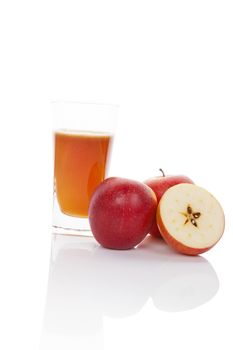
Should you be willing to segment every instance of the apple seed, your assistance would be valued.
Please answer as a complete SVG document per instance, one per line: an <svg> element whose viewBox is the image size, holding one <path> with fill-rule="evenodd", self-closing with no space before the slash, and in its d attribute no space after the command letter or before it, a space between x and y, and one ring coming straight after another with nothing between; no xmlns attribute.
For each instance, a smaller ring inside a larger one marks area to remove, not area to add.
<svg viewBox="0 0 233 350"><path fill-rule="evenodd" d="M184 225L185 225L189 222L196 227L198 227L196 220L197 219L202 215L200 214L202 213L198 212L193 213L193 211L190 205L188 205L187 208L187 212L185 213L186 212L182 212L180 213L186 217L185 223L184 221Z"/></svg>

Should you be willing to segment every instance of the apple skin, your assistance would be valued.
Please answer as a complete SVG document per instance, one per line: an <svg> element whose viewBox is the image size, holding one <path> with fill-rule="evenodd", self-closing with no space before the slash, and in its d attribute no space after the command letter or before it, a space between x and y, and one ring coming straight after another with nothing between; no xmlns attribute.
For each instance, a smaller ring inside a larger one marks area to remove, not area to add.
<svg viewBox="0 0 233 350"><path fill-rule="evenodd" d="M212 245L208 247L202 248L195 248L189 247L176 240L167 230L162 220L160 210L160 204L158 204L156 215L156 219L161 235L166 243L172 248L178 252L187 255L192 255L192 256L201 254L209 250L215 245L216 245L218 241Z"/></svg>
<svg viewBox="0 0 233 350"><path fill-rule="evenodd" d="M156 196L152 190L146 185L137 181L116 177L112 177L103 181L96 189L91 198L89 208L89 220L92 232L95 238L103 247L111 249L129 249L135 247L143 240L150 230L156 215L157 201Z"/></svg>
<svg viewBox="0 0 233 350"><path fill-rule="evenodd" d="M147 180L144 183L152 189L156 195L158 203L165 192L171 187L181 183L189 183L194 184L194 182L188 177L184 175L164 175L163 171L162 170L163 176L154 177ZM153 236L157 238L163 238L161 235L157 222L156 221L158 220L154 220L150 233Z"/></svg>

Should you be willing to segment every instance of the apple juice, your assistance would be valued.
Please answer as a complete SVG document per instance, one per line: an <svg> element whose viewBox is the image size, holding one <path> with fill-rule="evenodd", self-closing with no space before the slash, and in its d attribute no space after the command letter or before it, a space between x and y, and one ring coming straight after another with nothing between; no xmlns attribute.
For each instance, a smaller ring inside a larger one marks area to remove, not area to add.
<svg viewBox="0 0 233 350"><path fill-rule="evenodd" d="M107 168L108 161L110 154L112 139L111 135L102 133L86 132L80 132L62 131L63 130L55 132L55 157L54 180L54 184L58 203L62 212L68 215L80 217L87 217L90 198L95 188L104 180Z"/></svg>

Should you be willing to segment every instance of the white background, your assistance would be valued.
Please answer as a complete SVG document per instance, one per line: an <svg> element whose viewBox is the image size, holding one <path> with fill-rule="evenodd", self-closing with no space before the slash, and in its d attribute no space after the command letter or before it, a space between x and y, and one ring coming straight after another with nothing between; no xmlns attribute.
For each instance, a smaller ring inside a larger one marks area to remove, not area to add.
<svg viewBox="0 0 233 350"><path fill-rule="evenodd" d="M47 300L51 237L52 185L52 150L50 101L56 99L67 99L91 102L117 103L121 106L110 174L142 180L157 174L157 169L161 167L169 174L183 173L213 193L220 200L226 215L226 229L224 237L214 249L204 255L218 275L219 287L217 294L206 303L188 311L171 312L155 309L151 299L133 315L117 318L112 315L104 317L100 346L104 345L106 349L153 348L168 349L175 345L181 349L208 348L220 348L225 343L225 350L233 347L232 332L233 293L232 270L232 176L232 132L231 123L233 108L232 98L233 88L233 16L232 1L221 0L171 1L88 0L82 1L24 0L20 1L2 0L0 6L0 144L1 156L0 185L1 239L0 244L1 292L0 307L1 349L37 349L40 342L45 350L44 321ZM78 329L75 336L65 335L60 342L59 331L50 338L49 348L84 349L84 345L78 347ZM123 257L121 263L127 263ZM152 275L147 278L158 278Z"/></svg>

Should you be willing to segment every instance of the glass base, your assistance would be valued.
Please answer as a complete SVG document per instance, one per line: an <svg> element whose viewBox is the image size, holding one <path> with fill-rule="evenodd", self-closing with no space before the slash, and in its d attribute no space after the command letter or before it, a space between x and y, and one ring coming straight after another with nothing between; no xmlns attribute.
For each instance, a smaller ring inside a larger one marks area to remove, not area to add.
<svg viewBox="0 0 233 350"><path fill-rule="evenodd" d="M84 236L88 236L92 237L93 236L90 227L88 218L81 218L67 215L61 212L60 208L57 201L57 200L56 196L54 199L53 218L53 233L57 234L72 235Z"/></svg>
<svg viewBox="0 0 233 350"><path fill-rule="evenodd" d="M52 233L54 234L67 235L71 235L84 236L91 237L93 236L91 230L89 229L83 230L85 229L75 229L62 227L56 226L53 225L52 228L53 228Z"/></svg>

